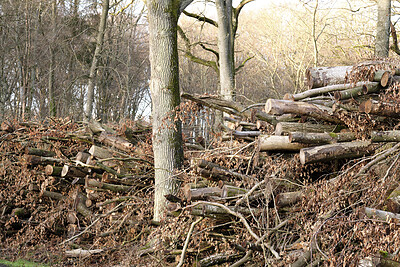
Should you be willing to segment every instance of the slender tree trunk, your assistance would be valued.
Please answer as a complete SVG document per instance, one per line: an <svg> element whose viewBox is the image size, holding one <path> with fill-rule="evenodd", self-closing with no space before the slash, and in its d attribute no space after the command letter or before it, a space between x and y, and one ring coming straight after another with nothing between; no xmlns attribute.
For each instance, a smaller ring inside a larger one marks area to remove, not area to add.
<svg viewBox="0 0 400 267"><path fill-rule="evenodd" d="M377 30L375 46L375 57L388 57L389 53L389 41L390 27L391 5L391 0L378 0L377 3L378 13Z"/></svg>
<svg viewBox="0 0 400 267"><path fill-rule="evenodd" d="M234 69L232 47L233 49L232 38L232 0L217 0L216 2L218 22L218 37L219 59L220 81L220 93L223 98L227 100L233 100L235 92Z"/></svg>
<svg viewBox="0 0 400 267"><path fill-rule="evenodd" d="M154 211L154 221L161 221L164 215L166 204L165 194L176 194L180 186L180 182L176 175L176 170L182 166L183 159L182 136L181 122L175 119L175 112L180 103L179 82L179 72L177 42L177 24L181 6L186 5L192 1L164 0L147 0L149 28L150 36L149 42L150 46L150 53L151 73L150 88L152 97L153 135L153 148L155 163L155 188Z"/></svg>
<svg viewBox="0 0 400 267"><path fill-rule="evenodd" d="M88 87L87 92L87 98L85 114L85 120L89 122L92 118L93 109L94 93L95 80L96 76L96 71L103 43L106 25L107 18L109 9L109 0L103 0L102 9L102 13L100 19L99 27L96 42L96 46L91 66L90 70Z"/></svg>
<svg viewBox="0 0 400 267"><path fill-rule="evenodd" d="M56 30L57 24L56 26L57 6L57 0L53 0L52 5L52 41L50 45L50 54L49 75L48 83L49 97L49 115L53 117L57 116L56 115L56 108L54 96L54 78L55 56L54 46L55 40Z"/></svg>

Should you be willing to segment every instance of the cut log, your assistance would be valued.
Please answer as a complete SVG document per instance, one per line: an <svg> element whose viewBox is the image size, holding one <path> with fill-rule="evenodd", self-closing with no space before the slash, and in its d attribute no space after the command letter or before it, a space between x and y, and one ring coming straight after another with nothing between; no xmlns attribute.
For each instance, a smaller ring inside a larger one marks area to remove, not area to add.
<svg viewBox="0 0 400 267"><path fill-rule="evenodd" d="M269 114L280 115L290 113L305 116L311 117L317 119L335 123L340 123L340 120L331 114L333 113L331 109L327 107L314 105L315 104L311 104L304 102L297 102L286 100L268 99L265 106L265 112Z"/></svg>
<svg viewBox="0 0 400 267"><path fill-rule="evenodd" d="M231 214L226 210L220 207L214 205L208 204L199 204L191 208L191 214L197 216L202 216L209 217L217 219L226 219L231 217ZM237 206L239 207L227 207L233 211L240 213L244 215L249 215L252 213L256 215L261 213L261 209L257 209L253 208L250 210L249 208L243 207Z"/></svg>
<svg viewBox="0 0 400 267"><path fill-rule="evenodd" d="M307 144L295 143L290 142L289 138L290 137L286 136L264 135L259 137L259 141L260 147L260 151L298 151L302 148L307 147Z"/></svg>
<svg viewBox="0 0 400 267"><path fill-rule="evenodd" d="M400 142L400 130L394 130L392 131L379 131L381 132L373 131L371 134L371 140L374 142Z"/></svg>
<svg viewBox="0 0 400 267"><path fill-rule="evenodd" d="M330 144L340 142L347 142L352 141L356 139L356 137L355 133L350 132L338 133L318 133L296 132L292 132L288 134L289 138L290 143L291 142L295 142L307 144Z"/></svg>
<svg viewBox="0 0 400 267"><path fill-rule="evenodd" d="M62 171L63 167L60 167L51 165L47 165L45 168L45 174L49 176L60 176Z"/></svg>
<svg viewBox="0 0 400 267"><path fill-rule="evenodd" d="M294 94L285 94L284 99L287 100L292 100L297 101L305 99L310 97L314 97L317 96L336 91L340 91L353 88L354 87L362 87L363 85L367 85L367 86L372 83L368 82L359 82L355 84L355 86L351 84L337 84L308 90L300 93Z"/></svg>
<svg viewBox="0 0 400 267"><path fill-rule="evenodd" d="M295 204L301 200L304 194L304 192L302 191L295 191L297 192L292 192L280 193L276 198L276 202L278 207L282 207L289 206Z"/></svg>
<svg viewBox="0 0 400 267"><path fill-rule="evenodd" d="M98 138L100 142L116 148L122 150L122 151L131 152L133 148L133 144L131 143L127 140L114 134L104 131L103 131Z"/></svg>
<svg viewBox="0 0 400 267"><path fill-rule="evenodd" d="M353 98L370 93L378 92L380 90L379 83L375 82L371 83L367 84L369 85L365 85L358 87L356 87L349 89L341 91L337 91L334 93L334 97L336 101L348 99Z"/></svg>
<svg viewBox="0 0 400 267"><path fill-rule="evenodd" d="M220 198L221 198L223 191L222 189L218 187L214 187L196 188L192 189L185 187L184 188L184 194L186 198L188 201L205 200L215 200L215 197Z"/></svg>
<svg viewBox="0 0 400 267"><path fill-rule="evenodd" d="M134 189L133 188L132 186L117 185L104 183L103 183L93 179L87 179L86 182L86 186L89 187L95 187L104 189L109 190L115 192L128 192Z"/></svg>
<svg viewBox="0 0 400 267"><path fill-rule="evenodd" d="M396 189L391 192L387 199L387 203L388 211L395 213L400 213L400 187L399 185Z"/></svg>
<svg viewBox="0 0 400 267"><path fill-rule="evenodd" d="M24 158L27 164L30 165L36 166L37 165L42 165L53 164L55 163L60 164L65 162L65 160L51 157L44 157L32 155L24 155Z"/></svg>
<svg viewBox="0 0 400 267"><path fill-rule="evenodd" d="M222 189L222 194L220 195L224 198L234 197L243 195L247 193L249 191L246 189L229 185L224 185Z"/></svg>
<svg viewBox="0 0 400 267"><path fill-rule="evenodd" d="M351 142L346 142L326 145L300 149L300 161L303 165L305 164L332 160L336 159L351 158L360 157L368 154L372 152L373 148L371 145L370 141L355 141Z"/></svg>
<svg viewBox="0 0 400 267"><path fill-rule="evenodd" d="M76 160L83 163L86 163L88 159L91 155L91 154L84 152L78 152L76 156Z"/></svg>
<svg viewBox="0 0 400 267"><path fill-rule="evenodd" d="M310 68L306 70L306 82L309 89L321 87L329 85L339 84L343 84L348 73L352 70L353 66L337 66L335 67L326 67Z"/></svg>
<svg viewBox="0 0 400 267"><path fill-rule="evenodd" d="M388 221L390 219L395 219L400 220L400 214L392 213L393 212L388 212L381 210L365 207L365 213L368 217L373 218L371 217L376 217L384 221Z"/></svg>
<svg viewBox="0 0 400 267"><path fill-rule="evenodd" d="M389 84L391 77L391 72L386 70L377 70L376 72L372 73L369 79L372 83L372 81L379 82L382 87L387 87Z"/></svg>
<svg viewBox="0 0 400 267"><path fill-rule="evenodd" d="M25 153L30 155L34 155L44 157L53 157L57 154L53 151L49 151L41 149L29 147L26 147L25 149Z"/></svg>
<svg viewBox="0 0 400 267"><path fill-rule="evenodd" d="M88 173L87 168L80 167L76 166L64 165L61 172L61 177L70 178L81 178L85 177Z"/></svg>
<svg viewBox="0 0 400 267"><path fill-rule="evenodd" d="M332 132L336 132L342 129L340 128L343 128L336 125L315 124L309 123L284 122L280 122L276 125L275 130L275 135L281 135L286 134L292 132L316 133Z"/></svg>
<svg viewBox="0 0 400 267"><path fill-rule="evenodd" d="M400 105L398 105L390 103L382 102L378 102L370 100L361 103L359 107L359 111L362 112L369 114L396 118L400 118Z"/></svg>

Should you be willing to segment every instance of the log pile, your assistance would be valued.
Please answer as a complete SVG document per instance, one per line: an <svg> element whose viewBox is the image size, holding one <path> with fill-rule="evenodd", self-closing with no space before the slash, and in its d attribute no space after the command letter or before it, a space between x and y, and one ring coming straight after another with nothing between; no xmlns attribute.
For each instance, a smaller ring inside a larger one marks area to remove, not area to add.
<svg viewBox="0 0 400 267"><path fill-rule="evenodd" d="M168 202L168 216L157 226L152 221L154 172L151 143L151 129L144 122L130 122L118 127L110 127L97 123L86 125L65 119L49 120L40 123L8 121L1 123L0 146L0 226L1 248L10 257L26 252L38 255L36 259L54 264L54 254L66 265L116 265L154 266L154 262L162 266L214 266L222 264L264 266L309 266L328 265L359 266L398 266L400 241L399 206L400 132L395 127L399 122L396 116L398 98L395 69L372 67L368 71L357 69L364 79L351 79L350 67L343 67L328 75L329 67L309 71L309 90L280 99L271 99L261 105L246 106L211 96L198 97L182 94L199 105L225 112L224 136L216 135L209 144L200 136L185 144L185 167L179 175L183 182L180 192L165 197Z"/></svg>

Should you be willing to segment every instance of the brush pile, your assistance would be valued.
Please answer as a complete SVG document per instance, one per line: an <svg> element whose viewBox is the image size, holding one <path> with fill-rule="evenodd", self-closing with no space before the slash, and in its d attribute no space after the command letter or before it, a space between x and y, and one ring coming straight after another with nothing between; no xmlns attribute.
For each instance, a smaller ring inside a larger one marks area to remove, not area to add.
<svg viewBox="0 0 400 267"><path fill-rule="evenodd" d="M160 226L152 223L154 169L153 164L150 127L142 122L126 122L117 127L107 127L98 123L86 125L65 119L50 120L39 123L10 121L3 122L0 137L0 228L1 248L6 258L14 259L20 255L53 265L111 265L212 266L218 265L275 266L399 266L400 227L400 156L399 111L400 106L398 74L394 65L386 62L371 62L349 67L311 69L308 73L309 90L298 94L286 95L284 100L270 99L263 104L265 111L257 109L257 105L246 107L238 103L209 96L199 97L183 94L188 101L181 106L182 117L200 118L205 114L204 106L230 114L224 135L205 139L201 136L192 136L185 144L185 167L179 176L182 181L181 191L165 196L168 201L168 214Z"/></svg>

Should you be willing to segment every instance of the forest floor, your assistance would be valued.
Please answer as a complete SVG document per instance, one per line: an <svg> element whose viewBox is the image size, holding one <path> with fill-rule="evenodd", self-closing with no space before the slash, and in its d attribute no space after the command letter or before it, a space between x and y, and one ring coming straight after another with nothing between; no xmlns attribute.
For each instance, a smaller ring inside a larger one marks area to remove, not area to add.
<svg viewBox="0 0 400 267"><path fill-rule="evenodd" d="M272 266L359 266L364 263L385 262L399 266L400 230L399 216L391 218L391 212L379 217L379 211L387 213L388 197L400 185L399 150L395 150L368 168L361 169L375 159L374 155L357 159L302 165L297 154L260 152L256 141L250 143L242 140L213 141L206 150L193 150L185 145L185 166L179 177L182 181L182 189L168 206L169 214L159 225L152 224L153 192L153 167L151 131L138 122L126 122L119 125L107 125L98 131L66 118L34 122L4 121L0 134L0 259L12 261L23 259L49 266L177 266L184 251L183 266L228 266L242 259L246 266L259 266L265 264ZM109 142L101 137L102 131L131 142L124 151L116 148L121 139ZM112 159L95 154L94 149L99 147L111 152ZM386 153L394 144L386 144L376 151ZM89 153L89 159L81 160L82 153ZM370 216L371 207L377 216ZM198 188L204 191L196 196ZM285 205L285 197L290 199Z"/></svg>

